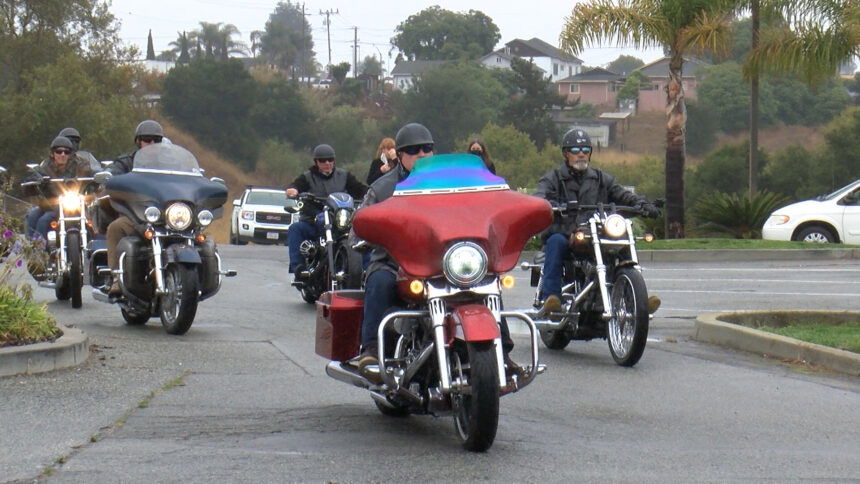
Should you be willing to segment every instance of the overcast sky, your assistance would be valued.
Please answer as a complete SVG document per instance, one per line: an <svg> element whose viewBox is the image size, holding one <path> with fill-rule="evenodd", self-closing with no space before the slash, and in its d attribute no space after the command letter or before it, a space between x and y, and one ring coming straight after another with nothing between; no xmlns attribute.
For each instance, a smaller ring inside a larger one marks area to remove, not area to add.
<svg viewBox="0 0 860 484"><path fill-rule="evenodd" d="M501 37L497 48L516 38L525 39L536 37L556 46L565 20L576 0L533 0L522 2L507 0L437 1L369 0L315 0L304 2L306 15L313 32L314 48L318 62L324 66L328 61L328 45L324 11L338 12L331 15L331 60L333 64L346 61L352 64L355 27L358 27L359 62L367 55L381 57L387 73L392 68L397 52L389 43L396 27L410 16L432 5L456 12L466 12L471 9L480 11L490 17L499 28ZM126 43L138 46L143 56L146 52L147 34L151 28L156 54L168 49L168 44L178 38L178 32L196 30L201 21L236 25L243 40L248 45L250 33L255 30L264 30L266 21L278 2L274 0L169 0L113 0L110 10L123 23L119 34ZM661 57L661 50L639 51L606 46L588 49L577 56L590 66L604 66L622 54L635 56L647 63Z"/></svg>

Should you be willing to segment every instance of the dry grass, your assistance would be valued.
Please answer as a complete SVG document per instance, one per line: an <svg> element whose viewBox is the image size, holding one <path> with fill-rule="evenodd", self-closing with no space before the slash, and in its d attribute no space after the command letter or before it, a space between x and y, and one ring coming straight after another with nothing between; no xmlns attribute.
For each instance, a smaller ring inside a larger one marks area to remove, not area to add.
<svg viewBox="0 0 860 484"><path fill-rule="evenodd" d="M222 217L214 222L207 232L215 239L216 243L228 243L229 233L230 216L232 212L232 200L239 197L248 184L262 184L261 180L254 178L252 174L247 173L237 166L221 157L214 151L198 143L194 137L171 123L168 119L153 112L153 118L159 121L164 128L165 132L172 142L189 150L196 156L207 177L219 176L226 181L229 193L227 201L224 206L224 213Z"/></svg>

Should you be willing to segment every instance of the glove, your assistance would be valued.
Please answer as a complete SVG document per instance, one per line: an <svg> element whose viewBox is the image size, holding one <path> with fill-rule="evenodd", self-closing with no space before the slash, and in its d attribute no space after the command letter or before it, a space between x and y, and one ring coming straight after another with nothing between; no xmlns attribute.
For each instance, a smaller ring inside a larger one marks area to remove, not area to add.
<svg viewBox="0 0 860 484"><path fill-rule="evenodd" d="M662 213L660 209L653 204L649 202L644 202L639 205L639 209L642 214L647 217L652 218L656 218L660 217Z"/></svg>

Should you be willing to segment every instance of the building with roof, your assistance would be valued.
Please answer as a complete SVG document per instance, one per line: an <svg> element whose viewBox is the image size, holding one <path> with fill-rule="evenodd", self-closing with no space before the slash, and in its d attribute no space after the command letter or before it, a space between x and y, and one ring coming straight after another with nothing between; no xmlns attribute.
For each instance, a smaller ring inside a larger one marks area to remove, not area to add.
<svg viewBox="0 0 860 484"><path fill-rule="evenodd" d="M394 88L404 92L412 88L415 79L428 70L439 67L452 61L442 60L428 60L424 61L401 61L397 63L391 72Z"/></svg>
<svg viewBox="0 0 860 484"><path fill-rule="evenodd" d="M669 77L669 57L664 57L636 69L647 77L650 81L650 85L641 89L639 93L638 106L638 111L665 111L667 98L667 88ZM699 59L685 57L682 74L682 81L685 98L690 99L696 99L700 69L711 65Z"/></svg>
<svg viewBox="0 0 860 484"><path fill-rule="evenodd" d="M512 57L519 57L530 61L538 67L549 76L551 81L555 82L559 80L579 73L582 67L583 61L561 50L538 38L534 38L527 40L515 39L507 43L505 47L484 56L479 60L484 66L510 69L510 61Z"/></svg>
<svg viewBox="0 0 860 484"><path fill-rule="evenodd" d="M599 67L559 80L556 84L558 88L558 94L565 97L570 102L578 102L599 106L604 106L614 109L617 101L617 92L624 83L624 76Z"/></svg>

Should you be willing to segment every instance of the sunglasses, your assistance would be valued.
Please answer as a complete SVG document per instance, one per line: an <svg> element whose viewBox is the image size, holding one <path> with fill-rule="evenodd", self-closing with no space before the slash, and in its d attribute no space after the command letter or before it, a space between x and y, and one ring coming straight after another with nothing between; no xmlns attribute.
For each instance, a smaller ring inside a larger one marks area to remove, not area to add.
<svg viewBox="0 0 860 484"><path fill-rule="evenodd" d="M53 152L54 154L61 155L69 155L71 154L71 150L65 149L54 149Z"/></svg>
<svg viewBox="0 0 860 484"><path fill-rule="evenodd" d="M162 138L163 137L159 136L144 135L139 137L140 142L151 143L160 143L162 142Z"/></svg>
<svg viewBox="0 0 860 484"><path fill-rule="evenodd" d="M586 155L591 153L592 151L592 147L586 146L582 147L570 147L564 148L564 151L568 152L575 155L575 154L579 154L581 152Z"/></svg>
<svg viewBox="0 0 860 484"><path fill-rule="evenodd" d="M334 163L336 159L332 158L318 158L320 159L315 159L316 162L321 163Z"/></svg>
<svg viewBox="0 0 860 484"><path fill-rule="evenodd" d="M401 151L407 154L412 155L416 155L420 152L427 153L432 153L434 148L434 144L429 143L428 144L407 146L402 148L401 147Z"/></svg>

